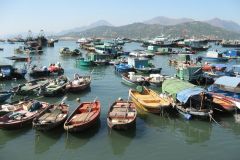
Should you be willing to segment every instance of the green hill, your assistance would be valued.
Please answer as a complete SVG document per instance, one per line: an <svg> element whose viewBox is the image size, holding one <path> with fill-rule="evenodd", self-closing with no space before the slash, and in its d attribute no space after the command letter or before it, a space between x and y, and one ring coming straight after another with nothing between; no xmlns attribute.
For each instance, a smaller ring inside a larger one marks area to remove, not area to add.
<svg viewBox="0 0 240 160"><path fill-rule="evenodd" d="M208 24L203 22L193 21L195 22L191 22L185 23L169 26L165 26L157 24L151 24L135 23L123 26L116 27L112 26L101 26L90 29L80 32L72 32L64 35L63 37L71 37L75 38L84 37L98 37L113 38L117 37L138 38L152 38L162 34L166 35L170 35L172 37L187 36L191 37L194 36L198 38L209 36L214 37L212 38L227 39L240 39L240 33L233 32L217 27Z"/></svg>

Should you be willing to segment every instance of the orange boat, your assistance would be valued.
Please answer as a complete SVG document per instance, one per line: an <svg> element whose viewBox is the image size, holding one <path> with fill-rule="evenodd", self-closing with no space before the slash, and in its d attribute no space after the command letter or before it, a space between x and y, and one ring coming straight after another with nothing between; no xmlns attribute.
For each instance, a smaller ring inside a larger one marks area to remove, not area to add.
<svg viewBox="0 0 240 160"><path fill-rule="evenodd" d="M79 132L91 127L96 124L99 119L100 115L101 108L100 101L96 101L92 102L84 102L79 105L76 109L70 116L66 121L64 124L64 129L70 132Z"/></svg>
<svg viewBox="0 0 240 160"><path fill-rule="evenodd" d="M213 102L215 106L216 111L217 110L224 111L232 112L235 111L236 107L236 105L230 100L229 100L223 96L220 95L215 93L211 93L211 94L213 98Z"/></svg>

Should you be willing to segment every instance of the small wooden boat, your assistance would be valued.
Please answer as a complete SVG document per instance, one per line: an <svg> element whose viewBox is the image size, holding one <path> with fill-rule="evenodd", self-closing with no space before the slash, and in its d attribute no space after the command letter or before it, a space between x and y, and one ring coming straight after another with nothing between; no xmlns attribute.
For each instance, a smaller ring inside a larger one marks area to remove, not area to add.
<svg viewBox="0 0 240 160"><path fill-rule="evenodd" d="M150 85L158 87L162 85L163 81L167 78L171 78L170 77L161 75L162 74L150 74L148 80L148 81L150 84Z"/></svg>
<svg viewBox="0 0 240 160"><path fill-rule="evenodd" d="M59 52L60 52L61 55L66 56L80 56L82 53L79 51L81 50L75 49L71 51L68 47L64 47L62 48L61 48Z"/></svg>
<svg viewBox="0 0 240 160"><path fill-rule="evenodd" d="M140 68L135 68L135 69L137 73L146 74L154 74L152 73L160 74L162 69L163 68L157 68L147 67L144 67Z"/></svg>
<svg viewBox="0 0 240 160"><path fill-rule="evenodd" d="M3 129L18 129L32 124L33 119L39 114L47 108L49 104L44 102L35 101L31 101L26 105L24 105L20 108L1 117L0 118L0 128Z"/></svg>
<svg viewBox="0 0 240 160"><path fill-rule="evenodd" d="M144 76L140 75L135 75L134 72L130 72L127 74L128 73L123 73L122 76L122 83L123 83L130 86L134 86L143 85L148 86L149 84L149 83L145 78Z"/></svg>
<svg viewBox="0 0 240 160"><path fill-rule="evenodd" d="M5 101L10 98L13 93L9 91L0 91L0 103L1 103Z"/></svg>
<svg viewBox="0 0 240 160"><path fill-rule="evenodd" d="M12 91L19 95L31 95L38 94L40 89L41 89L48 85L49 84L49 80L45 78L41 78L43 79L39 79L27 82L27 83L20 85L19 86L12 89Z"/></svg>
<svg viewBox="0 0 240 160"><path fill-rule="evenodd" d="M66 120L68 116L69 108L69 106L63 103L62 104L56 105L49 105L49 107L40 114L35 118L34 117L33 123L33 127L37 130L46 131L60 126L63 125Z"/></svg>
<svg viewBox="0 0 240 160"><path fill-rule="evenodd" d="M35 65L31 68L31 70L29 74L30 76L35 78L40 77L56 76L59 76L63 74L64 73L64 69L60 66L60 63L58 66L54 64L51 64L48 68L45 66L44 66L40 68Z"/></svg>
<svg viewBox="0 0 240 160"><path fill-rule="evenodd" d="M129 94L132 100L136 105L138 108L143 110L147 112L159 114L164 109L165 109L169 108L171 104L170 103L169 99L164 97L160 97L157 93L150 89L148 89L145 87L137 87L137 90L133 90L131 89L129 90Z"/></svg>
<svg viewBox="0 0 240 160"><path fill-rule="evenodd" d="M62 76L58 77L58 78L51 81L50 82L49 84L42 88L42 93L40 94L42 94L46 97L51 97L60 95L65 93L66 89L66 86L68 82L68 80L65 76Z"/></svg>
<svg viewBox="0 0 240 160"><path fill-rule="evenodd" d="M28 57L16 56L12 56L10 57L6 57L7 59L12 60L19 62L26 62L30 60L32 58Z"/></svg>
<svg viewBox="0 0 240 160"><path fill-rule="evenodd" d="M27 72L27 70L23 68L15 68L11 65L6 65L0 64L0 80L10 80L14 78L19 79L24 79Z"/></svg>
<svg viewBox="0 0 240 160"><path fill-rule="evenodd" d="M80 76L77 74L74 75L74 80L71 80L66 86L66 90L70 92L80 92L84 90L89 87L90 87L91 81L91 77L89 76Z"/></svg>
<svg viewBox="0 0 240 160"><path fill-rule="evenodd" d="M118 100L114 102L109 109L108 113L107 122L107 123L110 128L119 129L130 129L136 126L136 121L137 111L134 103L132 102L125 101L121 100Z"/></svg>
<svg viewBox="0 0 240 160"><path fill-rule="evenodd" d="M8 113L12 112L21 108L23 108L23 106L27 106L32 100L26 100L22 99L24 100L20 100L13 102L12 102L8 104L6 104L0 105L0 116L2 116Z"/></svg>
<svg viewBox="0 0 240 160"><path fill-rule="evenodd" d="M71 132L79 132L84 130L96 124L100 116L100 112L101 108L100 105L100 101L95 101L93 102L85 102L81 103L65 122L64 127L65 130Z"/></svg>

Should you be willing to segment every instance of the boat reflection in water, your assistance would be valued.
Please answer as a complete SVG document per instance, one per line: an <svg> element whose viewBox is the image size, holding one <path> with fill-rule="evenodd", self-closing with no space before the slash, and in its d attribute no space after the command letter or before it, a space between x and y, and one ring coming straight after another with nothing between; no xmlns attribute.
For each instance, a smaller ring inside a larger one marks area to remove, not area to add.
<svg viewBox="0 0 240 160"><path fill-rule="evenodd" d="M191 144L198 143L202 143L210 140L212 129L212 124L207 122L199 121L185 121L180 119L176 119L174 122L174 124L172 126L175 134L183 136L182 140L183 139L184 139L186 143Z"/></svg>
<svg viewBox="0 0 240 160"><path fill-rule="evenodd" d="M36 129L35 134L35 153L37 154L41 154L47 151L62 138L63 138L64 134L64 132L63 127L59 127L51 131L44 132L38 131Z"/></svg>
<svg viewBox="0 0 240 160"><path fill-rule="evenodd" d="M68 133L65 131L66 134L65 139L65 148L68 149L74 150L83 146L87 144L91 139L92 138L98 133L101 126L101 120L99 119L95 125L89 128L88 129L81 132L73 133Z"/></svg>
<svg viewBox="0 0 240 160"><path fill-rule="evenodd" d="M112 150L114 155L124 155L124 152L129 149L127 149L136 135L136 127L135 127L128 130L115 130L113 129L109 130L109 136L108 136L111 146Z"/></svg>

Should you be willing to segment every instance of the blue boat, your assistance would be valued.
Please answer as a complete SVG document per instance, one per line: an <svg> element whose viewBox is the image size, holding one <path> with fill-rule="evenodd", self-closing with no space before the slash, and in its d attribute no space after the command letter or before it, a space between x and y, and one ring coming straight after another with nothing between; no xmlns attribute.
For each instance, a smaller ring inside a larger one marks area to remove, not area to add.
<svg viewBox="0 0 240 160"><path fill-rule="evenodd" d="M27 73L27 70L25 69L14 68L12 65L0 65L0 80L9 80L14 78L18 79L22 79L24 78L26 73Z"/></svg>
<svg viewBox="0 0 240 160"><path fill-rule="evenodd" d="M230 59L235 59L240 58L240 50L233 49L235 50L228 50L224 52L224 56Z"/></svg>
<svg viewBox="0 0 240 160"><path fill-rule="evenodd" d="M223 53L216 51L208 51L206 54L206 56L202 58L206 61L213 61L224 62L228 61L228 57L225 57Z"/></svg>
<svg viewBox="0 0 240 160"><path fill-rule="evenodd" d="M130 65L121 63L120 64L116 64L115 67L115 71L120 72L126 72L133 71L133 69Z"/></svg>
<svg viewBox="0 0 240 160"><path fill-rule="evenodd" d="M11 97L12 93L13 92L3 91L1 92L0 93L0 103L2 103Z"/></svg>

